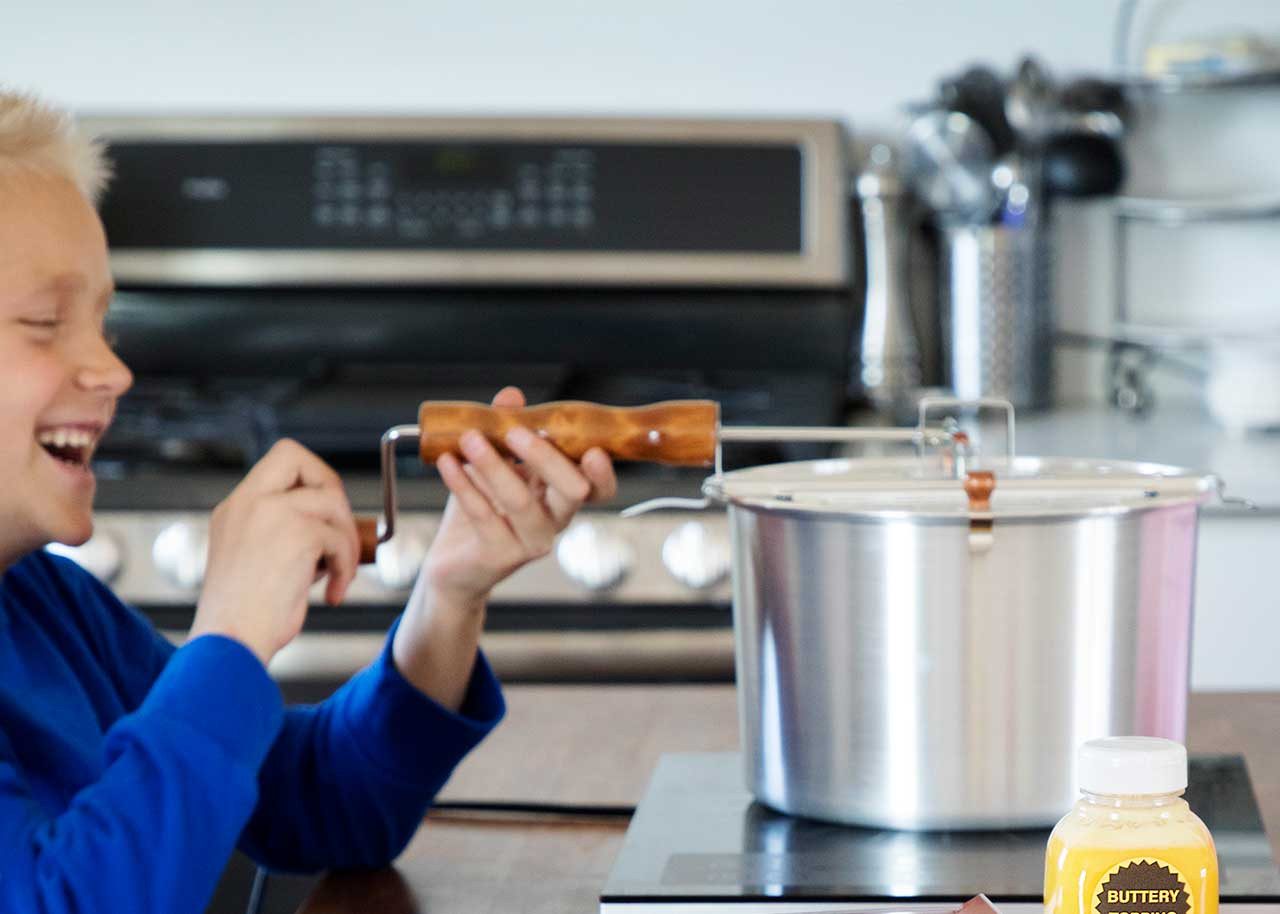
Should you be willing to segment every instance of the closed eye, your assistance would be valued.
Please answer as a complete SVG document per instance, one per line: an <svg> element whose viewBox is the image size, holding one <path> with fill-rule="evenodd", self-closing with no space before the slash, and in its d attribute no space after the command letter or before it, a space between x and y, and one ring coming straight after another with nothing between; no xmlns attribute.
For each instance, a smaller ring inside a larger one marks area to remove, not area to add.
<svg viewBox="0 0 1280 914"><path fill-rule="evenodd" d="M24 325L47 329L54 329L60 325L61 319L53 319L36 320L32 319L22 319L18 322Z"/></svg>

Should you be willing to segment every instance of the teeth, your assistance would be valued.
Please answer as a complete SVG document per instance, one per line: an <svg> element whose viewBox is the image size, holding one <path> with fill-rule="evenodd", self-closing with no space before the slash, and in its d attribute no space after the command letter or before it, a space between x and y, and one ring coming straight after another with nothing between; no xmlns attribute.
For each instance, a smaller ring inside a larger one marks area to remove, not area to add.
<svg viewBox="0 0 1280 914"><path fill-rule="evenodd" d="M69 446L79 448L88 447L94 440L92 433L79 429L62 427L41 432L38 436L38 442L60 448Z"/></svg>

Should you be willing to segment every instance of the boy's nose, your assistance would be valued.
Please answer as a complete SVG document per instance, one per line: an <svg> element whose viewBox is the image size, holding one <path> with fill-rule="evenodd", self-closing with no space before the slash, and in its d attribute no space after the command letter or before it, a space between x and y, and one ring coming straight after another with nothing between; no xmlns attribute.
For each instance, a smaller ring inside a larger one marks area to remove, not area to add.
<svg viewBox="0 0 1280 914"><path fill-rule="evenodd" d="M105 339L101 339L82 362L77 374L77 383L85 389L106 393L114 397L120 397L133 384L133 375L126 365L112 349Z"/></svg>

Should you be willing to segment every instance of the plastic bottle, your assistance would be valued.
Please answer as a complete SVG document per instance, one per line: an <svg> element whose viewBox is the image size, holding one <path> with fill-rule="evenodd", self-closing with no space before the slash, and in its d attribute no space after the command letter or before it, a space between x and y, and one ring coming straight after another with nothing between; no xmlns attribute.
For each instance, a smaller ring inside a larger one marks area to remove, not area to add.
<svg viewBox="0 0 1280 914"><path fill-rule="evenodd" d="M1119 737L1090 741L1081 747L1079 758L1080 799L1053 830L1047 847L1044 891L1046 914L1218 914L1218 863L1212 835L1181 797L1187 785L1186 749L1176 742L1148 737Z"/></svg>

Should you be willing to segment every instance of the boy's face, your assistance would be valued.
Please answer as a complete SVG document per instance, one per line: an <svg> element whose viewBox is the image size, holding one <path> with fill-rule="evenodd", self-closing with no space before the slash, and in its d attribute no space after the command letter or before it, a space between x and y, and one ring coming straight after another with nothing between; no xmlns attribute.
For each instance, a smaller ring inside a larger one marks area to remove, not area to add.
<svg viewBox="0 0 1280 914"><path fill-rule="evenodd" d="M54 540L77 546L92 534L91 510L95 484L88 460L113 416L117 400L131 384L132 376L104 339L102 326L112 290L104 232L94 210L68 180L24 173L0 175L0 556L11 559Z"/></svg>

